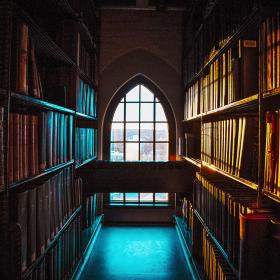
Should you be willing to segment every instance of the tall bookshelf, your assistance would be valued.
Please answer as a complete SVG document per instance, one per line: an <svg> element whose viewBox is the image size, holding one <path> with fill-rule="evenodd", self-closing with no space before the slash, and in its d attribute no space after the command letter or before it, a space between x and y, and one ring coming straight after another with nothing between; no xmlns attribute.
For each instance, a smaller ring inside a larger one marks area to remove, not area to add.
<svg viewBox="0 0 280 280"><path fill-rule="evenodd" d="M228 279L276 279L279 272L276 264L280 257L270 261L268 255L260 253L257 248L269 248L274 257L279 246L279 205L280 201L279 188L279 107L280 23L280 9L278 1L196 1L185 24L185 39L183 76L185 89L184 93L185 105L183 124L184 159L197 170L192 197L181 197L181 214L176 219L179 230L186 241L186 246L190 252L199 278L204 279L216 279L220 277L232 277ZM252 228L257 233L252 234Z"/></svg>
<svg viewBox="0 0 280 280"><path fill-rule="evenodd" d="M90 207L87 202L88 198L83 197L82 181L79 177L79 168L86 168L87 164L95 161L97 156L97 116L98 66L97 56L98 44L98 8L94 0L78 1L62 0L42 1L0 0L1 21L0 26L1 45L0 70L1 74L0 83L0 145L1 149L0 216L1 265L4 279L59 279L70 278L78 267L85 248L95 231L86 230L96 222L100 223L101 210L96 208L102 200L102 194L95 194ZM84 220L88 220L90 214L90 221L85 225ZM84 234L88 237L84 243Z"/></svg>

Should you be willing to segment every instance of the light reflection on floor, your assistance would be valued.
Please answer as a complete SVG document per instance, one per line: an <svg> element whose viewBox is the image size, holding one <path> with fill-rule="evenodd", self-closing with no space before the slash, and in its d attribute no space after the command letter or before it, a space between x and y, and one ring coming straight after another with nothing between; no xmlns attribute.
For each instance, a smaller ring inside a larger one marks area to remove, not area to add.
<svg viewBox="0 0 280 280"><path fill-rule="evenodd" d="M82 274L80 279L117 280L138 280L142 279L147 280L158 280L184 280L192 279L182 252L177 234L174 227L151 227L147 226L141 227L131 226L133 227L121 226L104 226L101 230L100 234L94 246L88 262Z"/></svg>

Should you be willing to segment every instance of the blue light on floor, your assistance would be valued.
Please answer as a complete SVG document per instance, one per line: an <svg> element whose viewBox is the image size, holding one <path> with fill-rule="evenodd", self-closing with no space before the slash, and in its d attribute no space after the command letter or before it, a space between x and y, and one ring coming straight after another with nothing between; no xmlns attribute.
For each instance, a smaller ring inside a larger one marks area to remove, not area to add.
<svg viewBox="0 0 280 280"><path fill-rule="evenodd" d="M111 227L107 226L102 228L99 236L83 272L80 279L96 279L100 280L107 279L135 280L146 279L179 280L188 279L192 279L190 272L184 258L176 232L174 227Z"/></svg>

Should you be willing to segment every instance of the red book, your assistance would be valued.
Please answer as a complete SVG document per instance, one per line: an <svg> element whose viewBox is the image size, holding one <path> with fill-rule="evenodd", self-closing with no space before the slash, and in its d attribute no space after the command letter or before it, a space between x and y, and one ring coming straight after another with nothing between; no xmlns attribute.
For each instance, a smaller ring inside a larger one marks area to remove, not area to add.
<svg viewBox="0 0 280 280"><path fill-rule="evenodd" d="M27 85L27 72L28 42L28 26L22 23L21 24L19 28L19 39L18 54L17 77L16 86L16 90L22 93L27 95L27 90L28 92Z"/></svg>
<svg viewBox="0 0 280 280"><path fill-rule="evenodd" d="M13 134L13 120L14 114L11 113L9 116L9 135L8 152L8 183L12 183L13 181L13 169L14 171L13 164L13 154L14 150L13 139L14 139Z"/></svg>
<svg viewBox="0 0 280 280"><path fill-rule="evenodd" d="M35 174L38 174L39 172L39 168L38 151L38 116L35 116L34 125L34 137L35 135L34 141L35 139L34 144L35 161Z"/></svg>
<svg viewBox="0 0 280 280"><path fill-rule="evenodd" d="M23 115L22 118L22 149L23 173L23 178L27 178L28 176L28 168L29 170L28 161L28 126L29 116L27 115Z"/></svg>
<svg viewBox="0 0 280 280"><path fill-rule="evenodd" d="M36 149L35 145L36 139L35 141L36 135L35 137L36 131L36 116L30 116L30 120L29 133L29 143L30 148L29 155L29 160L30 164L29 173L30 176L34 176L36 173Z"/></svg>
<svg viewBox="0 0 280 280"><path fill-rule="evenodd" d="M15 113L13 117L13 138L11 138L11 141L13 141L13 177L14 181L18 181L20 178L20 151L19 147L20 143L20 118L19 114Z"/></svg>
<svg viewBox="0 0 280 280"><path fill-rule="evenodd" d="M2 107L0 107L0 191L4 185L4 129L3 125L4 117L4 108Z"/></svg>
<svg viewBox="0 0 280 280"><path fill-rule="evenodd" d="M24 177L23 164L23 125L22 127L23 121L23 115L21 114L19 114L19 178L21 181Z"/></svg>

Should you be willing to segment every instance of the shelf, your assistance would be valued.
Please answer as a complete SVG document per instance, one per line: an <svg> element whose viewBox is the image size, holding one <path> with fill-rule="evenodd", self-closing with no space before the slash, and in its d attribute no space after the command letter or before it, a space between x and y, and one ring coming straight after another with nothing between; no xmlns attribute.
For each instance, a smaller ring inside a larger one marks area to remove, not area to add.
<svg viewBox="0 0 280 280"><path fill-rule="evenodd" d="M272 193L266 190L261 191L263 192L264 196L268 197L269 198L278 203L280 203L280 197L275 194Z"/></svg>
<svg viewBox="0 0 280 280"><path fill-rule="evenodd" d="M246 112L255 111L255 113L258 109L258 100L259 94L255 94L253 95L248 97L234 102L224 106L207 112L202 114L202 117L209 117L217 115L227 114L231 113L238 114L238 115L243 114Z"/></svg>
<svg viewBox="0 0 280 280"><path fill-rule="evenodd" d="M32 177L30 177L20 181L18 181L9 185L8 184L8 189L12 191L15 191L23 185L27 184L31 184L38 180L43 178L44 177L52 174L53 173L63 169L64 168L71 166L74 162L74 160L73 160L66 163L63 163L47 169L43 172L39 174Z"/></svg>
<svg viewBox="0 0 280 280"><path fill-rule="evenodd" d="M68 108L57 105L40 99L21 94L12 92L11 94L12 102L13 102L19 105L23 105L29 108L31 107L32 108L42 109L52 111L69 114L75 114L75 111Z"/></svg>
<svg viewBox="0 0 280 280"><path fill-rule="evenodd" d="M96 219L96 220L92 226L82 231L82 255L79 261L73 271L73 273L70 279L72 280L79 279L81 274L84 269L85 264L86 265L89 258L91 254L93 246L99 234L100 230L102 226L102 222L104 218L104 214L100 214Z"/></svg>
<svg viewBox="0 0 280 280"><path fill-rule="evenodd" d="M205 112L193 117L183 120L183 122L200 121L202 117L203 118L208 118L219 115L229 114L231 113L235 115L243 115L248 112L253 112L255 115L257 111L258 113L258 102L259 94L255 94L253 95L245 98L226 105L222 107L209 111Z"/></svg>
<svg viewBox="0 0 280 280"><path fill-rule="evenodd" d="M200 215L197 210L194 210L194 213L199 220L201 224L207 232L209 236L215 245L221 253L227 262L228 264L235 274L236 275L238 275L238 271L237 270L230 262L228 258L228 255L220 244L212 233L211 231L206 224L203 219Z"/></svg>
<svg viewBox="0 0 280 280"><path fill-rule="evenodd" d="M265 106L264 106L266 110L274 110L280 106L280 88L278 88L271 91L263 93L263 102Z"/></svg>
<svg viewBox="0 0 280 280"><path fill-rule="evenodd" d="M87 115L77 112L76 113L76 127L83 128L97 128L97 121L96 117L91 116Z"/></svg>
<svg viewBox="0 0 280 280"><path fill-rule="evenodd" d="M191 275L192 275L192 279L195 279L200 280L204 278L200 276L204 274L203 273L199 265L195 260L191 252L192 251L188 244L189 243L186 239L182 229L181 226L181 224L179 220L180 218L175 215L174 214L175 224L176 230L179 237L180 242L187 262L190 269Z"/></svg>
<svg viewBox="0 0 280 280"><path fill-rule="evenodd" d="M78 112L76 112L76 118L80 119L84 119L93 121L97 121L97 118L96 117L85 114Z"/></svg>
<svg viewBox="0 0 280 280"><path fill-rule="evenodd" d="M202 161L202 165L201 166L202 168L206 168L211 169L211 170L220 174L231 179L244 185L254 190L257 190L258 188L258 184L243 178L241 178L237 176L230 174L224 171L223 171L215 166L211 164L205 163L207 162Z"/></svg>
<svg viewBox="0 0 280 280"><path fill-rule="evenodd" d="M202 116L202 114L198 114L200 115L193 116L188 118L189 119L184 119L183 122L198 121L200 121Z"/></svg>
<svg viewBox="0 0 280 280"><path fill-rule="evenodd" d="M50 243L42 255L39 256L23 273L21 279L27 279L36 267L42 262L49 251L56 243L59 239L60 237L72 222L79 214L81 211L81 206L78 208L77 208L65 222L59 231L54 238Z"/></svg>
<svg viewBox="0 0 280 280"><path fill-rule="evenodd" d="M86 254L90 244L94 236L95 235L98 228L104 218L104 214L100 214L96 219L93 225L92 225L88 228L84 229L82 232L83 238L83 242L82 246L83 250L83 254Z"/></svg>
<svg viewBox="0 0 280 280"><path fill-rule="evenodd" d="M97 156L94 156L86 160L79 164L77 164L75 168L78 169L85 166L86 165L96 160L97 160Z"/></svg>
<svg viewBox="0 0 280 280"><path fill-rule="evenodd" d="M201 68L198 72L194 74L192 78L186 83L185 89L189 88L194 81L202 74L204 70L212 64L226 49L230 47L230 46L235 40L239 39L243 32L245 32L248 28L251 25L258 20L257 16L259 12L259 9L255 8L245 21L238 29L235 33L234 33L226 40L225 41L215 53L211 55L207 61Z"/></svg>
<svg viewBox="0 0 280 280"><path fill-rule="evenodd" d="M201 160L199 159L192 158L183 156L182 158L185 159L185 160L199 168L201 168Z"/></svg>

